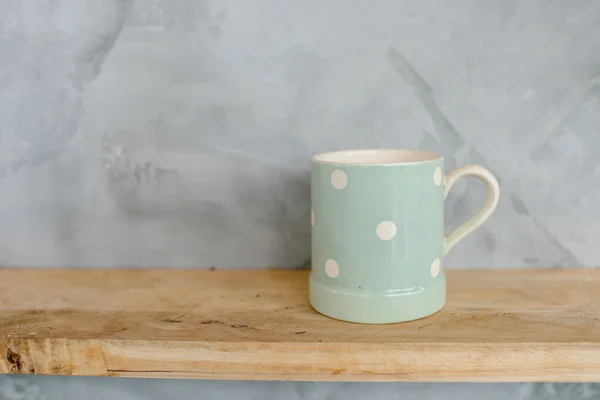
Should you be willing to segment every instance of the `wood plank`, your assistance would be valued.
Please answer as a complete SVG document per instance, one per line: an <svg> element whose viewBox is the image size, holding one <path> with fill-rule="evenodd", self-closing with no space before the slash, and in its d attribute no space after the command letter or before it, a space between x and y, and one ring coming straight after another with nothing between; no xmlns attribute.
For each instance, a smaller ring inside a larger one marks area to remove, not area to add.
<svg viewBox="0 0 600 400"><path fill-rule="evenodd" d="M448 303L442 311L424 319L401 324L379 325L358 325L329 319L313 311L307 301L308 272L255 270L237 271L174 270L62 270L0 269L0 373L263 380L400 381L600 381L600 270L508 270L448 271Z"/></svg>

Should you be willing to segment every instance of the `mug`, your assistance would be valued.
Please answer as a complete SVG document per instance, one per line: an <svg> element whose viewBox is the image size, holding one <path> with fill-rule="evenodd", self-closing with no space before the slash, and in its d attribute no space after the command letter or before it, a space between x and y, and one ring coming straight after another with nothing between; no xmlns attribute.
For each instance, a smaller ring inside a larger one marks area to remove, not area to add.
<svg viewBox="0 0 600 400"><path fill-rule="evenodd" d="M437 312L444 306L446 298L446 285L442 259L455 245L487 220L496 208L499 198L499 184L493 174L482 166L466 165L444 174L443 157L433 152L389 149L337 151L315 155L311 160L312 269L309 281L309 299L313 308L321 314L344 321L372 324L402 322L421 318ZM487 188L487 201L476 215L448 235L444 236L444 203L449 191L458 179L472 175L483 181Z"/></svg>

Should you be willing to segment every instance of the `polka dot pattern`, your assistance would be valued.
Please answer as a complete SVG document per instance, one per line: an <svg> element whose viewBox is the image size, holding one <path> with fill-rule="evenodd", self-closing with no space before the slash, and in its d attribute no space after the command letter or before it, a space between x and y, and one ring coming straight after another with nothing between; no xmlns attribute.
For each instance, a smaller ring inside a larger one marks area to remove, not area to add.
<svg viewBox="0 0 600 400"><path fill-rule="evenodd" d="M375 233L378 239L382 241L390 241L396 237L398 232L398 226L392 221L388 220L384 220L379 222L375 228ZM330 181L333 189L338 190L342 190L346 188L348 184L349 178L347 173L341 169L336 169L331 172ZM324 264L324 271L329 278L334 279L339 277L340 271L340 266L335 259L329 258ZM442 267L440 258L436 258L430 265L430 273L432 278L438 278ZM444 176L442 168L439 166L435 168L433 175L433 182L438 188L443 184ZM315 210L311 207L311 227L315 228L316 219L315 214Z"/></svg>
<svg viewBox="0 0 600 400"><path fill-rule="evenodd" d="M442 170L441 167L437 167L435 170L434 175L434 182L436 186L440 186L442 184L443 176Z"/></svg>
<svg viewBox="0 0 600 400"><path fill-rule="evenodd" d="M397 228L395 224L391 221L383 221L378 224L376 229L376 233L378 237L382 240L387 241L392 239L396 236L397 232Z"/></svg>
<svg viewBox="0 0 600 400"><path fill-rule="evenodd" d="M348 177L346 173L341 170L337 169L332 172L331 177L331 183L334 188L338 190L340 190L344 189L347 185L348 181Z"/></svg>
<svg viewBox="0 0 600 400"><path fill-rule="evenodd" d="M335 278L338 277L339 273L339 267L338 263L334 260L332 259L328 259L325 264L325 269L327 276L331 278Z"/></svg>
<svg viewBox="0 0 600 400"><path fill-rule="evenodd" d="M439 258L435 260L434 260L431 266L430 271L433 278L436 278L439 274L441 267L441 262Z"/></svg>

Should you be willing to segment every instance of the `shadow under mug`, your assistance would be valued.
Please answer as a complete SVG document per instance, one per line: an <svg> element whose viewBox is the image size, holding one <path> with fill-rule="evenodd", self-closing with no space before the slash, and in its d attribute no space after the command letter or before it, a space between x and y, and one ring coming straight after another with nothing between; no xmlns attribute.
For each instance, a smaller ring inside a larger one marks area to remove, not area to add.
<svg viewBox="0 0 600 400"><path fill-rule="evenodd" d="M312 268L309 285L309 299L314 309L327 316L340 320L362 323L392 323L418 319L439 311L444 305L446 298L446 281L442 266L444 256L461 240L485 222L496 208L499 198L499 184L493 174L482 166L466 165L444 174L442 156L433 152L404 150L382 150L337 151L315 155L311 161L311 188ZM474 216L446 237L444 231L444 201L454 183L460 178L473 175L483 181L487 188L487 202Z"/></svg>

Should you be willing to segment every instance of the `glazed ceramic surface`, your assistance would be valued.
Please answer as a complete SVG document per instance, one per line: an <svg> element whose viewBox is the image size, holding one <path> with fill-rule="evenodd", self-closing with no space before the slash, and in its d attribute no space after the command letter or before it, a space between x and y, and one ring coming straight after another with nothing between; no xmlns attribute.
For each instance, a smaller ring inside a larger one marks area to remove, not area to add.
<svg viewBox="0 0 600 400"><path fill-rule="evenodd" d="M310 302L317 311L333 318L358 323L387 323L407 321L424 317L440 310L445 303L446 289L443 259L446 253L459 241L483 223L491 214L497 205L499 194L498 182L488 170L478 166L463 166L445 175L442 156L432 152L401 150L353 150L320 154L313 157L311 164L311 179L312 271L310 277ZM446 237L444 231L444 200L453 183L462 176L476 176L488 186L488 201L476 215Z"/></svg>

